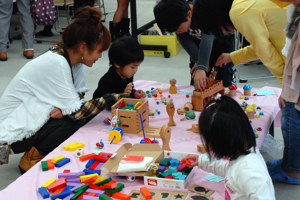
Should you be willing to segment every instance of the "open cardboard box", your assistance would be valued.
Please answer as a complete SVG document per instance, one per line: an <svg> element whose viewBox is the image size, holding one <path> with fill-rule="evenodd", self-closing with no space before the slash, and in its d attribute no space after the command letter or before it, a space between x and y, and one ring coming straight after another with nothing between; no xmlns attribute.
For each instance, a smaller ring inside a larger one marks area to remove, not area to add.
<svg viewBox="0 0 300 200"><path fill-rule="evenodd" d="M116 151L116 155L112 157L103 165L101 169L103 173L108 175L115 176L152 176L153 174L152 170L150 170L143 172L117 172L119 165L120 162L125 155L147 156L152 157L153 157L153 162L158 162L163 159L163 151L159 145L160 144L136 144L132 145L131 143L125 143Z"/></svg>
<svg viewBox="0 0 300 200"><path fill-rule="evenodd" d="M195 166L188 175L185 180L181 180L171 179L161 178L149 176L148 175L144 176L144 183L147 187L149 185L152 186L159 186L173 188L177 188L184 189L188 183L194 175L195 171L197 170L197 166ZM179 160L183 159L186 155L190 154L194 154L192 153L181 152L171 151L164 151L163 158L174 158ZM194 155L199 155L197 154L196 154Z"/></svg>
<svg viewBox="0 0 300 200"><path fill-rule="evenodd" d="M157 163L165 158L171 158L169 157L175 158L180 160L187 155L192 153L177 152L169 151L163 151L159 145L160 144L136 144L132 145L131 143L125 143L117 150L115 156L111 157L102 167L101 169L103 173L108 175L115 176L144 176L144 184L154 186L160 186L172 188L179 188L184 189L194 174L197 169L195 166L185 180L166 179L162 178L153 177L153 170L149 170L145 172L117 172L119 164L122 159L125 155L131 155L146 156L153 157L154 162Z"/></svg>

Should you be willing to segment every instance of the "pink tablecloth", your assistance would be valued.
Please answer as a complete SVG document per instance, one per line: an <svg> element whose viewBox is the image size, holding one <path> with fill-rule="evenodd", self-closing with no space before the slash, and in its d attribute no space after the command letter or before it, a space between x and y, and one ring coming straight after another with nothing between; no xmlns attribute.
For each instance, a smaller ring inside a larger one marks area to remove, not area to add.
<svg viewBox="0 0 300 200"><path fill-rule="evenodd" d="M60 168L43 172L40 163L36 165L26 173L20 177L6 188L0 192L0 199L28 199L33 200L42 198L37 191L39 187L51 178L58 178L58 173L62 173L64 169L69 169L73 172L78 172L83 170L87 162L80 162L73 152L63 150L63 146L75 142L81 142L85 143L84 151L86 155L95 147L95 143L102 139L105 145L104 152L114 152L123 144L128 142L133 143L138 143L142 139L134 134L129 134L125 133L121 141L117 144L110 145L108 140L109 126L104 124L102 121L108 117L111 118L111 111L103 111L85 126L80 129L71 137L59 146L52 152L46 156L43 160L47 160L60 155L70 158L71 162ZM258 132L259 136L256 144L260 147L265 137L272 122L279 111L277 101L282 89L271 87L264 87L264 89L273 89L276 95L258 96L250 96L246 102L250 105L254 103L262 108L261 111L265 114L259 118L252 119L252 125L254 129L261 126L262 130ZM170 142L170 146L173 151L190 152L197 153L197 144L201 143L199 135L190 131L186 131L187 128L191 128L192 124L196 124L199 116L201 112L196 112L197 117L193 120L180 121L182 116L175 113L174 118L177 126L171 127L172 133ZM195 184L201 185L216 191L211 196L215 200L224 199L224 189L223 182L212 182L205 179L205 177L211 174L198 169L192 180L188 183L187 188ZM161 113L160 115L150 116L150 126L161 126L168 123L169 119L166 110L166 106L162 104L157 105L153 97L147 98L149 101L149 109L154 110L158 109ZM150 90L152 88L161 88L164 96L169 96L169 84L160 83L152 81L136 81L134 84L136 89ZM129 194L134 189L138 189L143 186L143 179L140 178L133 182L127 182L127 180L119 177L113 177L118 182L125 183L125 187L121 192ZM191 98L186 98L186 93L179 92L171 95L176 109L183 106L185 102L190 102ZM238 98L242 95L242 89L238 89L236 99L241 104L244 100ZM177 86L177 90L183 89L192 91L194 87L188 86ZM176 189L162 188L168 190L174 190ZM255 88L251 91L254 95ZM155 186L154 189L162 189ZM188 191L186 188L184 191Z"/></svg>

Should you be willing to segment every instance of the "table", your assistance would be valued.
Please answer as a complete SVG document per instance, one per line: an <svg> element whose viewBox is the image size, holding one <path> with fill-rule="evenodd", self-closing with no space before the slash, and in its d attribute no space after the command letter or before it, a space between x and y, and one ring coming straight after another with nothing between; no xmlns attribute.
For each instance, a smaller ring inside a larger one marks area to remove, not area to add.
<svg viewBox="0 0 300 200"><path fill-rule="evenodd" d="M40 162L6 188L0 192L1 199L27 199L34 200L42 198L37 191L39 187L51 178L58 178L58 173L62 173L64 169L69 169L73 172L78 172L83 170L87 162L80 162L73 152L63 150L63 146L75 142L81 142L85 143L84 150L86 154L90 152L90 150L94 148L96 143L101 139L106 145L102 152L114 152L123 144L128 142L133 143L138 143L142 139L134 134L129 134L125 133L121 141L117 144L110 145L108 140L109 126L104 124L102 121L108 117L111 118L111 112L106 110L101 113L92 120L45 157L43 160L48 160L60 155L70 158L71 162L60 168L56 168L45 172L42 171ZM263 130L258 132L259 136L257 139L257 146L260 147L265 137L272 122L279 111L277 101L282 89L271 87L264 87L264 89L273 89L276 95L260 96L250 96L247 102L250 105L254 103L261 107L264 114L261 118L256 118L252 120L252 124L253 128L261 127ZM170 148L174 151L197 153L197 144L201 143L199 135L190 131L186 131L187 128L191 128L192 124L196 124L199 116L201 112L196 112L197 118L193 120L180 121L181 115L174 114L174 120L178 126L171 127L172 133L170 143ZM188 184L187 188L191 187L194 183L214 190L216 191L210 196L217 200L224 199L224 182L211 182L206 180L205 177L211 174L198 169L194 176ZM168 123L169 119L166 110L166 106L162 104L157 105L153 97L147 98L149 101L149 109L153 110L157 109L162 113L159 115L149 116L150 126L161 126ZM160 83L152 81L140 81L133 82L136 89L150 90L152 88L161 88L164 96L169 95L169 84ZM133 182L129 182L125 179L120 177L113 177L117 182L121 182L125 184L125 188L121 192L128 194L133 190L139 190L140 187L143 187L143 179L139 178ZM184 103L190 101L190 98L186 98L186 93L179 92L176 94L171 94L176 109L179 107L183 107ZM239 96L242 95L242 89L238 87L236 99L240 104L245 100L239 99ZM177 90L183 89L193 91L193 86L177 86ZM171 188L153 187L148 188L170 190L176 190ZM180 191L189 191L186 189ZM162 140L158 139L159 143Z"/></svg>

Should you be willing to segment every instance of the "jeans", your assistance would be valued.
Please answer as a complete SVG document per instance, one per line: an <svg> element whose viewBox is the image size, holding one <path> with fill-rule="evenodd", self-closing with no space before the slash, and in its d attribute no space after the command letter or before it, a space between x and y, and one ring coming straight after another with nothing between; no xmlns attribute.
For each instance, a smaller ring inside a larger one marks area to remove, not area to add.
<svg viewBox="0 0 300 200"><path fill-rule="evenodd" d="M282 115L281 118L281 128L283 136L284 142L285 148L284 146L284 151L282 164L282 168L285 170L293 172L300 172L300 121L298 116L297 111L294 106L294 103L289 102L285 102L286 106L281 108Z"/></svg>

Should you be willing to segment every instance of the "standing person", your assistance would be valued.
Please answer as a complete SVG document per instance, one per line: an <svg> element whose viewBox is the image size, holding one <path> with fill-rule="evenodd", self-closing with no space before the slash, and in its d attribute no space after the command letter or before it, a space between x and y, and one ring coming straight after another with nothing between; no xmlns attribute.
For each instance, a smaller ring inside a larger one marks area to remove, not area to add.
<svg viewBox="0 0 300 200"><path fill-rule="evenodd" d="M299 24L300 20L300 0L285 0L286 2L297 3L289 5L287 9L288 21L286 28L286 44L282 52L287 58L284 71L283 78L282 92L278 102L281 109L281 129L284 141L284 147L283 158L278 160L271 160L267 162L268 170L273 181L278 182L282 182L290 184L300 184L300 149L299 145L300 139L300 89L299 77L300 75L299 70L300 62L299 58L300 50L300 28Z"/></svg>
<svg viewBox="0 0 300 200"><path fill-rule="evenodd" d="M109 27L111 34L112 42L119 38L123 36L128 36L131 34L129 33L130 27L130 20L128 17L128 8L130 0L117 0L118 4L118 6L113 18L113 21L110 21Z"/></svg>
<svg viewBox="0 0 300 200"><path fill-rule="evenodd" d="M196 18L193 17L195 13L199 12L199 7L197 7L195 3L189 3L185 0L160 0L154 8L154 13L156 21L162 31L176 32L177 38L181 45L186 50L190 57L191 81L191 85L195 84L197 90L201 90L205 88L206 84L206 76L209 76L212 69L218 71L216 78L218 80L223 80L223 85L227 87L234 82L234 76L235 68L230 61L224 68L216 68L215 63L218 57L224 52L230 52L234 51L235 42L234 41L234 33L230 33L225 36L215 37L215 35L203 33Z"/></svg>
<svg viewBox="0 0 300 200"><path fill-rule="evenodd" d="M225 178L224 186L225 186L225 200L246 199L261 199L275 200L275 191L264 160L258 149L256 147L256 141L254 133L248 118L247 116L241 107L235 100L228 96L222 96L208 103L201 114L199 120L200 133L203 144L206 144L208 155L187 155L186 159L193 159L195 162L190 166L192 167L197 166L203 170ZM223 160L224 159L229 159L229 161Z"/></svg>
<svg viewBox="0 0 300 200"><path fill-rule="evenodd" d="M65 29L62 35L62 41L54 50L46 52L32 61L27 63L17 74L8 86L0 99L0 161L3 162L7 161L8 145L11 145L12 152L17 153L26 152L20 161L19 167L22 173L26 171L73 134L84 124L84 119L100 112L113 104L120 98L129 97L127 94L107 94L100 98L84 101L83 96L89 90L85 87L84 72L84 65L91 67L102 56L102 52L108 49L110 44L110 34L108 30L101 22L102 13L97 8L85 7L80 9L72 22Z"/></svg>
<svg viewBox="0 0 300 200"><path fill-rule="evenodd" d="M22 34L22 41L23 55L28 59L32 59L34 55L33 47L34 33L34 26L31 14L30 0L16 0L16 1L18 8ZM13 1L11 0L0 0L0 56L0 61L7 61L8 59L7 52L7 44L9 36L10 22L13 10Z"/></svg>
<svg viewBox="0 0 300 200"><path fill-rule="evenodd" d="M237 65L255 60L260 59L262 62L278 80L281 85L286 57L282 55L281 51L285 44L285 35L284 28L287 22L286 15L286 9L282 9L277 6L270 0L257 0L247 12L240 16L240 14L254 1L250 0L196 0L194 6L200 9L194 14L194 18L196 18L199 23L200 29L205 33L209 33L218 36L228 32L232 32L235 29L241 33L250 44L251 45L230 53L223 53L218 59L216 63L217 66L221 66L226 63L231 62Z"/></svg>

